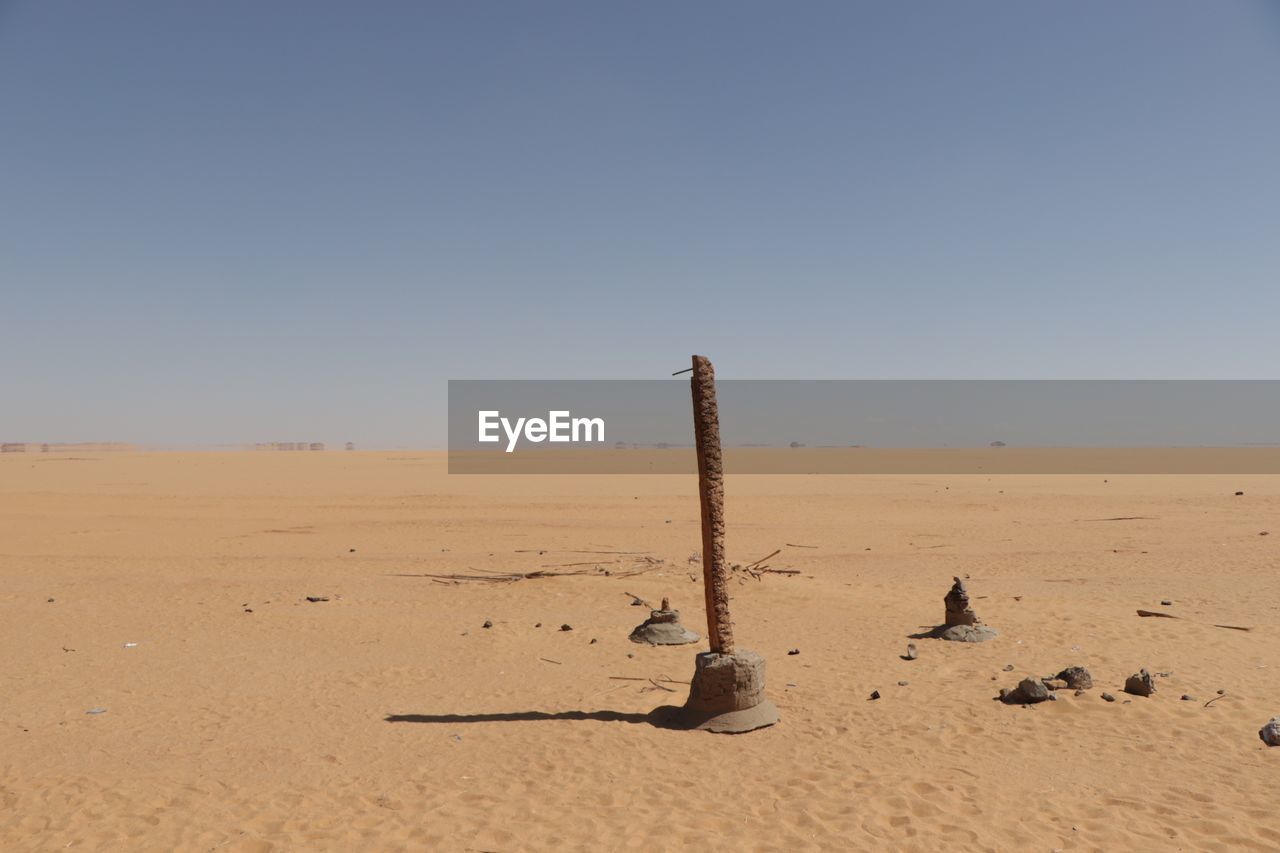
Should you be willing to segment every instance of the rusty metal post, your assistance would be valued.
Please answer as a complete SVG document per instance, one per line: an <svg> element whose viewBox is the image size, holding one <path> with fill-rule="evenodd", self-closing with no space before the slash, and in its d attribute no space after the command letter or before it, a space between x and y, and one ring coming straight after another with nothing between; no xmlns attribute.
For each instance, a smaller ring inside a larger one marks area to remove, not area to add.
<svg viewBox="0 0 1280 853"><path fill-rule="evenodd" d="M713 653L733 654L734 644L728 597L728 570L725 554L724 534L725 530L723 469L713 365L705 356L693 355L691 383L701 508L703 568L710 649Z"/></svg>

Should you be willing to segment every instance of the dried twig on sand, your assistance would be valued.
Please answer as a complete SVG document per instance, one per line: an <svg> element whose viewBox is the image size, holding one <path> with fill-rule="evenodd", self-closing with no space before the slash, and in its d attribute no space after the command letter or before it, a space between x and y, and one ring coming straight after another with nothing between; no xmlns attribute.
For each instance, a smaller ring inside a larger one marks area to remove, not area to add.
<svg viewBox="0 0 1280 853"><path fill-rule="evenodd" d="M646 552L606 550L568 550L564 553L595 554L620 555L640 555Z"/></svg>
<svg viewBox="0 0 1280 853"><path fill-rule="evenodd" d="M556 577L595 574L588 571L570 571L558 572L538 571L523 573L510 573L482 572L478 569L476 574L438 574L428 573L406 574L398 574L393 576L425 578L435 581L456 582L470 581L496 583L510 583L522 580Z"/></svg>
<svg viewBox="0 0 1280 853"><path fill-rule="evenodd" d="M759 582L765 574L794 575L799 575L801 570L793 569L770 568L767 564L761 566L757 563L744 566L739 564L730 565L730 571L735 575L748 575ZM773 557L777 552L768 556Z"/></svg>
<svg viewBox="0 0 1280 853"><path fill-rule="evenodd" d="M1119 521L1142 520L1158 520L1158 517L1140 516L1123 516L1119 517L1098 518L1088 519L1077 519L1077 521L1086 522L1104 522Z"/></svg>
<svg viewBox="0 0 1280 853"><path fill-rule="evenodd" d="M783 548L779 548L769 554L749 564L732 564L729 568L731 574L738 576L739 582L743 582L741 575L748 575L759 582L764 574L796 575L802 574L799 569L775 569L768 566L767 561L782 553ZM788 544L784 547L799 547L810 548L818 546L794 545Z"/></svg>
<svg viewBox="0 0 1280 853"><path fill-rule="evenodd" d="M1182 619L1184 618L1167 613L1138 609L1136 614L1141 617L1154 617L1170 619ZM1208 623L1215 627L1246 632L1253 631L1251 627L1238 626L1213 623Z"/></svg>
<svg viewBox="0 0 1280 853"><path fill-rule="evenodd" d="M425 578L441 583L477 582L500 583L511 583L523 580L570 576L629 577L653 571L665 565L663 560L647 556L639 556L625 562L620 559L612 563L597 561L578 563L559 564L528 572L506 572L484 569L471 569L469 573L431 573L397 574L392 576ZM546 569L555 568L565 569L577 566L591 566L595 568L552 571Z"/></svg>
<svg viewBox="0 0 1280 853"><path fill-rule="evenodd" d="M654 681L654 678L646 677L609 676L609 680L630 681ZM671 679L667 676L661 675L656 677L656 680L664 683L688 685L691 682Z"/></svg>
<svg viewBox="0 0 1280 853"><path fill-rule="evenodd" d="M749 564L744 568L748 569L752 569L764 563L769 559L781 553L782 549L780 548L773 552Z"/></svg>

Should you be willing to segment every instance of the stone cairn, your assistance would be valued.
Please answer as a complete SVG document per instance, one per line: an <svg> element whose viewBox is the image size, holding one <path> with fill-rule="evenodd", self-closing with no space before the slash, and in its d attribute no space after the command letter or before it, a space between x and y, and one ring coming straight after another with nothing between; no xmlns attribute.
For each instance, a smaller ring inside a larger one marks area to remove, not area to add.
<svg viewBox="0 0 1280 853"><path fill-rule="evenodd" d="M953 585L944 598L945 610L944 624L938 629L937 636L944 640L975 643L992 639L999 635L996 630L983 624L972 608L965 583L959 577L955 577Z"/></svg>
<svg viewBox="0 0 1280 853"><path fill-rule="evenodd" d="M632 642L656 645L676 645L693 643L700 639L697 634L683 627L679 621L679 611L672 609L668 598L664 597L660 609L650 611L650 617L632 631L629 638Z"/></svg>
<svg viewBox="0 0 1280 853"><path fill-rule="evenodd" d="M722 459L713 366L707 357L693 355L691 384L701 505L703 570L710 651L697 654L690 693L685 705L677 712L680 725L718 733L741 733L773 725L780 719L776 706L764 696L765 660L755 652L735 648L728 599L729 573L725 552L724 491Z"/></svg>

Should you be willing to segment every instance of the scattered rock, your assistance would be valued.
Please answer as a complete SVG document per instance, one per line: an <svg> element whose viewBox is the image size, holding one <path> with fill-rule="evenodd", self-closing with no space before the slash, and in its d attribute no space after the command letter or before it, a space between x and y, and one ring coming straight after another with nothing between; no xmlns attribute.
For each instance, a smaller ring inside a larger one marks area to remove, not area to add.
<svg viewBox="0 0 1280 853"><path fill-rule="evenodd" d="M1237 491L1233 493L1236 496L1243 496L1245 492L1241 491Z"/></svg>
<svg viewBox="0 0 1280 853"><path fill-rule="evenodd" d="M1022 680L1012 695L1016 701L1032 704L1047 700L1050 696L1050 691L1041 679L1033 677L1029 677Z"/></svg>
<svg viewBox="0 0 1280 853"><path fill-rule="evenodd" d="M1058 701L1058 694L1055 692L1050 692L1047 698L1050 701Z"/></svg>
<svg viewBox="0 0 1280 853"><path fill-rule="evenodd" d="M1111 702L1115 702L1116 698L1112 694L1105 692L1101 693L1101 697L1104 701Z"/></svg>
<svg viewBox="0 0 1280 853"><path fill-rule="evenodd" d="M307 596L305 601L313 603L328 602L330 599L324 596Z"/></svg>
<svg viewBox="0 0 1280 853"><path fill-rule="evenodd" d="M1260 729L1259 734L1260 738L1269 746L1280 746L1280 717L1274 717L1265 725Z"/></svg>
<svg viewBox="0 0 1280 853"><path fill-rule="evenodd" d="M1180 697L1182 701L1195 701L1191 695L1187 694L1184 694Z"/></svg>
<svg viewBox="0 0 1280 853"><path fill-rule="evenodd" d="M1085 695L1086 691L1083 689L1077 689L1074 691L1074 695L1078 697L1079 696Z"/></svg>
<svg viewBox="0 0 1280 853"><path fill-rule="evenodd" d="M1064 690L1069 688L1069 684L1065 680L1056 678L1042 680L1045 686L1045 687L1051 691Z"/></svg>
<svg viewBox="0 0 1280 853"><path fill-rule="evenodd" d="M901 680L897 682L898 686L908 686L909 682L904 680Z"/></svg>
<svg viewBox="0 0 1280 853"><path fill-rule="evenodd" d="M590 644L596 644L598 643L598 639L594 638L592 638L589 643Z"/></svg>
<svg viewBox="0 0 1280 853"><path fill-rule="evenodd" d="M881 694L877 689L871 693L869 697L869 701L877 700L881 698Z"/></svg>
<svg viewBox="0 0 1280 853"><path fill-rule="evenodd" d="M1129 677L1126 681L1124 691L1132 695L1143 696L1150 696L1156 692L1156 686L1153 677L1144 667L1139 672Z"/></svg>
<svg viewBox="0 0 1280 853"><path fill-rule="evenodd" d="M493 627L493 623L489 620L485 620L483 624L482 623L482 628L489 629Z"/></svg>
<svg viewBox="0 0 1280 853"><path fill-rule="evenodd" d="M1173 601L1166 599L1163 600L1159 603L1163 606L1172 606Z"/></svg>
<svg viewBox="0 0 1280 853"><path fill-rule="evenodd" d="M788 651L787 654L792 656L801 654L799 648L793 648Z"/></svg>
<svg viewBox="0 0 1280 853"><path fill-rule="evenodd" d="M1001 689L999 698L1007 704L1020 704L1024 705L1033 704L1054 699L1055 696L1043 679L1031 676L1023 679L1015 689Z"/></svg>
<svg viewBox="0 0 1280 853"><path fill-rule="evenodd" d="M1014 670L1014 666L1011 664L1007 664L1003 669L1003 671L1008 672L1010 672Z"/></svg>
<svg viewBox="0 0 1280 853"><path fill-rule="evenodd" d="M560 631L565 632L573 630L572 626L566 623L561 625Z"/></svg>
<svg viewBox="0 0 1280 853"><path fill-rule="evenodd" d="M350 548L349 551L349 553L355 553L356 551L356 549L354 548Z"/></svg>
<svg viewBox="0 0 1280 853"><path fill-rule="evenodd" d="M247 613L251 613L255 612L251 609L247 608L245 608L243 612Z"/></svg>
<svg viewBox="0 0 1280 853"><path fill-rule="evenodd" d="M917 649L914 643L909 643L907 647L907 652L903 659L907 660L916 660L918 656Z"/></svg>
<svg viewBox="0 0 1280 853"><path fill-rule="evenodd" d="M55 599L51 597L47 599L47 603L54 603L55 601Z"/></svg>
<svg viewBox="0 0 1280 853"><path fill-rule="evenodd" d="M1081 666L1072 666L1063 670L1057 674L1057 678L1065 682L1067 687L1072 689L1083 690L1092 688L1093 682L1091 675L1087 669Z"/></svg>
<svg viewBox="0 0 1280 853"><path fill-rule="evenodd" d="M536 622L534 626L536 628L540 628L542 625L542 623L540 622Z"/></svg>

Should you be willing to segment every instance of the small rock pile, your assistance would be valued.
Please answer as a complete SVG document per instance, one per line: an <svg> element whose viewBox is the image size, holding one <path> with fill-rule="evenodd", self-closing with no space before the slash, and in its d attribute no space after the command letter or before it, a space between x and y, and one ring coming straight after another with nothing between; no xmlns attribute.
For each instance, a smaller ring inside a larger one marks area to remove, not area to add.
<svg viewBox="0 0 1280 853"><path fill-rule="evenodd" d="M663 597L661 609L651 611L648 619L632 631L629 638L632 642L659 645L676 645L696 642L700 639L697 634L684 628L679 621L679 611L672 609L668 599Z"/></svg>
<svg viewBox="0 0 1280 853"><path fill-rule="evenodd" d="M992 639L999 634L996 630L983 624L972 608L965 583L958 577L953 577L954 584L944 598L945 610L944 624L937 631L937 636L944 640L975 643Z"/></svg>

